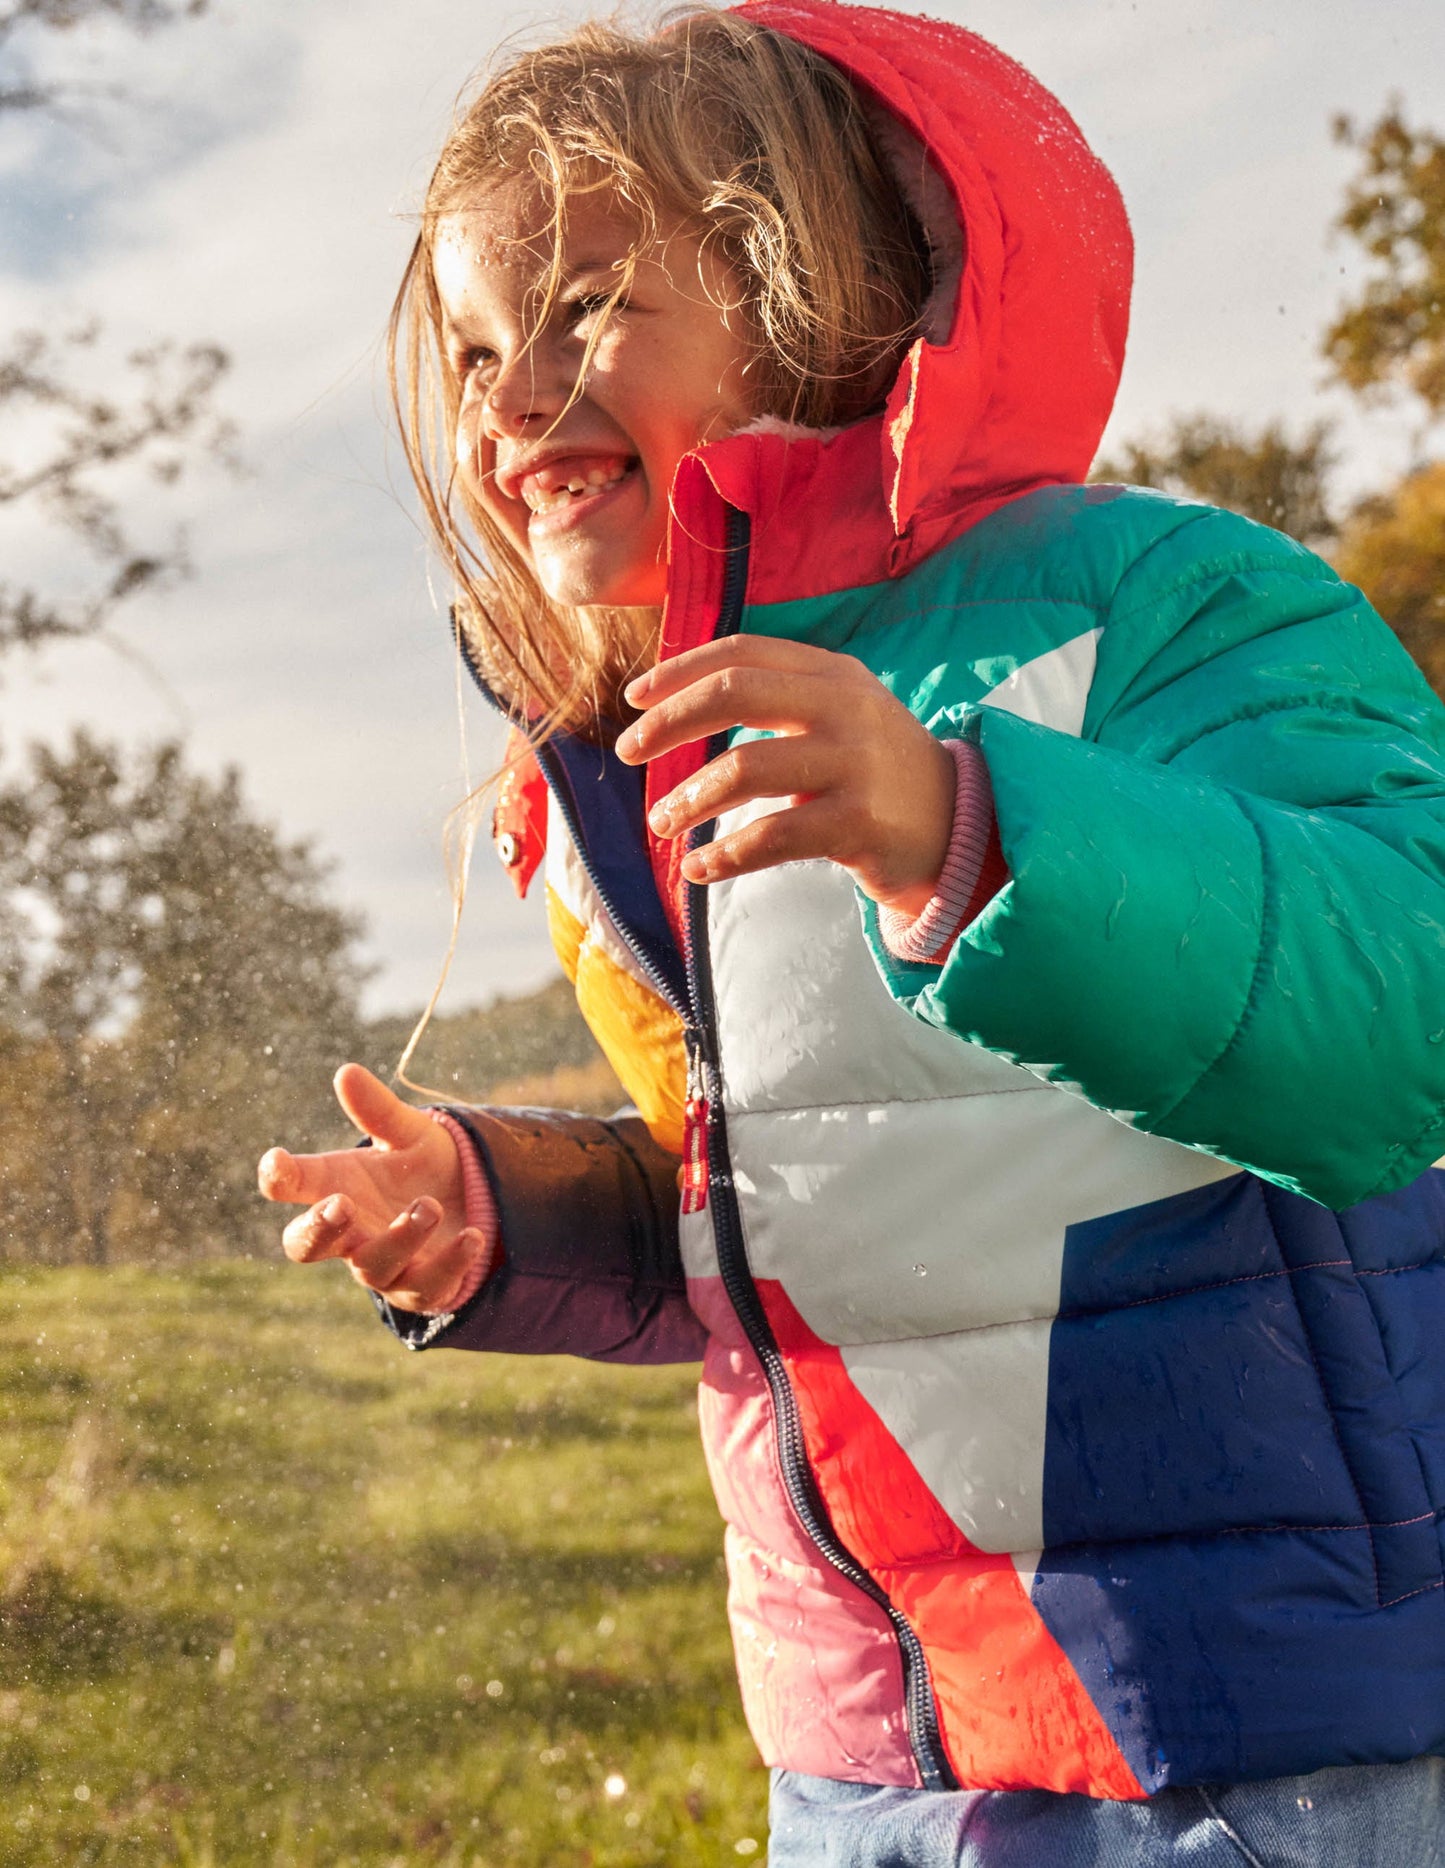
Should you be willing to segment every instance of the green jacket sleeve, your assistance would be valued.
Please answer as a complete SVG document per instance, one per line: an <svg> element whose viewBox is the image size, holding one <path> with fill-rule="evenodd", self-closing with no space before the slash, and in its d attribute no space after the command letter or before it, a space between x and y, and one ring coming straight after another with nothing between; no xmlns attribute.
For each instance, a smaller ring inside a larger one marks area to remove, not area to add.
<svg viewBox="0 0 1445 1868"><path fill-rule="evenodd" d="M1147 553L1122 579L1106 616L1083 735L1077 739L983 705L963 710L958 727L981 746L989 766L1010 882L961 937L943 969L927 974L881 959L892 986L922 1016L1063 1083L1147 1130L1218 1155L1337 1209L1406 1183L1431 1163L1445 1145L1445 714L1397 642L1360 595L1307 551L1225 514L1206 514Z"/></svg>

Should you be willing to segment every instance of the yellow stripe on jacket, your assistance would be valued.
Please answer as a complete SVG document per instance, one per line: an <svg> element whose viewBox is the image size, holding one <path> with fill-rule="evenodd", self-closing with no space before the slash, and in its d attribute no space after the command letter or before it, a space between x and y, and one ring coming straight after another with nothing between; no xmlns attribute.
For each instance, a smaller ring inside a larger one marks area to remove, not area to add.
<svg viewBox="0 0 1445 1868"><path fill-rule="evenodd" d="M562 969L573 984L579 1008L600 1047L655 1139L665 1148L681 1154L686 1083L686 1061L680 1019L643 978L609 920L579 860L558 812L549 813L546 888L549 932Z"/></svg>

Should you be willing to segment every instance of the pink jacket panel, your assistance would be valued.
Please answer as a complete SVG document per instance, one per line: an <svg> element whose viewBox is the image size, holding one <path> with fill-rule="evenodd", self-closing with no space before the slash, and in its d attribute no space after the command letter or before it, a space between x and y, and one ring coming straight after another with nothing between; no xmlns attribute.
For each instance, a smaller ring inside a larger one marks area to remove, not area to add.
<svg viewBox="0 0 1445 1868"><path fill-rule="evenodd" d="M878 1784L916 1786L920 1781L908 1738L901 1663L896 1639L885 1612L824 1560L797 1523L779 1472L771 1397L763 1371L751 1348L712 1341L705 1357L699 1404L704 1449L720 1509L728 1523L729 1612L744 1707L751 1732L765 1762L809 1773Z"/></svg>

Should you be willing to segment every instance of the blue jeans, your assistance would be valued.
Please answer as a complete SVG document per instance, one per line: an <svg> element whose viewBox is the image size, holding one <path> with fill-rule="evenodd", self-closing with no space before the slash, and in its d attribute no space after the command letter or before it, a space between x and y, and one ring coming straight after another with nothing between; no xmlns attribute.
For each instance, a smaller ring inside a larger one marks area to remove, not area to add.
<svg viewBox="0 0 1445 1868"><path fill-rule="evenodd" d="M1042 1791L940 1793L852 1784L783 1771L772 1773L768 1868L1252 1868L1445 1868L1445 1759L1423 1758L1404 1764L1340 1767L1305 1776L1245 1784L1166 1789L1147 1802L1108 1802Z"/></svg>

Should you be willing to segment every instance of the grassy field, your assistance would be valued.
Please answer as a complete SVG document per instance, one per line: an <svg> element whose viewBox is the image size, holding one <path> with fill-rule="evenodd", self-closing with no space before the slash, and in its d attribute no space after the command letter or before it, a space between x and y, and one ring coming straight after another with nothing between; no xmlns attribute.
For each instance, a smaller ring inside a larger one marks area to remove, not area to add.
<svg viewBox="0 0 1445 1868"><path fill-rule="evenodd" d="M511 1865L713 1864L764 1860L766 1782L738 1713L724 1614L719 1524L696 1445L692 1370L639 1370L399 1350L337 1267L297 1271L281 1264L227 1263L179 1272L52 1270L7 1275L0 1316L0 1864L186 1864L188 1868L372 1868L384 1864Z"/></svg>

